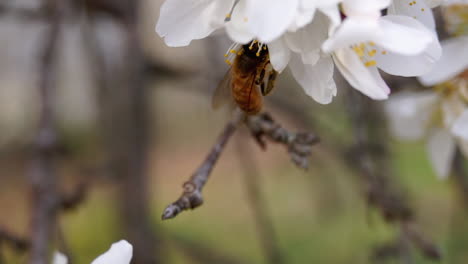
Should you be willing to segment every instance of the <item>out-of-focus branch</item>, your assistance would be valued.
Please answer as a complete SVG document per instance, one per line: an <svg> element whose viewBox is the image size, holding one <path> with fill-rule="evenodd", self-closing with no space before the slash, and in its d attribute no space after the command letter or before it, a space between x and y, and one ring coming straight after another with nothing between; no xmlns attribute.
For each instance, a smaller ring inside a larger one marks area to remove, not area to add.
<svg viewBox="0 0 468 264"><path fill-rule="evenodd" d="M310 132L296 133L291 132L283 128L277 123L273 119L268 113L264 113L257 116L252 116L247 119L247 125L255 139L262 149L266 149L266 143L265 138L273 142L282 144L286 146L292 160L299 168L308 169L308 159L311 153L313 145L319 142L319 138L314 134Z"/></svg>
<svg viewBox="0 0 468 264"><path fill-rule="evenodd" d="M347 159L349 166L357 172L367 186L367 196L369 204L377 208L387 221L395 223L399 225L402 232L402 236L409 241L423 253L426 257L437 260L441 258L440 252L436 246L428 240L413 227L413 214L412 210L406 203L404 198L400 192L396 190L390 181L389 175L392 171L388 165L387 140L385 125L385 119L377 102L374 102L350 88L347 98L348 100L348 109L352 122L355 141Z"/></svg>
<svg viewBox="0 0 468 264"><path fill-rule="evenodd" d="M215 144L201 165L190 178L190 179L182 185L184 190L181 196L178 200L166 207L161 218L164 220L174 218L182 211L195 208L199 206L203 203L202 190L219 158L227 143L236 130L244 115L239 112L235 112L233 119L227 123L223 131L218 138Z"/></svg>
<svg viewBox="0 0 468 264"><path fill-rule="evenodd" d="M30 179L32 187L32 198L33 204L32 209L30 263L33 264L48 264L49 247L56 222L56 217L59 200L56 188L56 173L54 164L54 160L57 147L57 132L55 126L55 117L53 100L55 88L55 61L60 29L60 6L64 1L52 0L48 0L47 5L50 10L47 20L49 25L49 35L45 42L41 59L40 68L40 80L39 87L41 104L39 128L37 134L35 142L35 155L31 165Z"/></svg>
<svg viewBox="0 0 468 264"><path fill-rule="evenodd" d="M46 20L49 14L47 9L42 7L35 9L30 8L12 7L9 5L5 3L0 3L0 16L5 17L10 17L23 21L28 21L35 22L40 21L42 22Z"/></svg>
<svg viewBox="0 0 468 264"><path fill-rule="evenodd" d="M285 262L278 244L274 227L269 214L267 205L261 195L261 185L259 181L259 172L252 156L247 148L245 141L237 141L238 150L238 154L240 161L240 167L244 169L243 176L248 199L252 208L254 218L258 232L258 236L262 245L267 263L278 264L285 263Z"/></svg>

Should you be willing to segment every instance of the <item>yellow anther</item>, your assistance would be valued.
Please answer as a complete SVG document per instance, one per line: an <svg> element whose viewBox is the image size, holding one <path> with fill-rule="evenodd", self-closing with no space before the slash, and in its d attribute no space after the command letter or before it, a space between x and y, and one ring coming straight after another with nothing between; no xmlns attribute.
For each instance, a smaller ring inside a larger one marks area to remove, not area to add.
<svg viewBox="0 0 468 264"><path fill-rule="evenodd" d="M228 57L228 54L224 54L224 57Z"/></svg>
<svg viewBox="0 0 468 264"><path fill-rule="evenodd" d="M235 54L237 51L233 49L232 49L228 52Z"/></svg>
<svg viewBox="0 0 468 264"><path fill-rule="evenodd" d="M257 52L256 55L258 58L260 56L260 52Z"/></svg>
<svg viewBox="0 0 468 264"><path fill-rule="evenodd" d="M369 50L368 55L371 57L375 56L375 55L377 51L378 50L374 49L370 51Z"/></svg>
<svg viewBox="0 0 468 264"><path fill-rule="evenodd" d="M243 53L244 52L241 51L237 52L237 55L242 55Z"/></svg>
<svg viewBox="0 0 468 264"><path fill-rule="evenodd" d="M426 10L423 8L421 8L421 11L424 12Z"/></svg>
<svg viewBox="0 0 468 264"><path fill-rule="evenodd" d="M387 53L387 51L382 51L381 53L382 55L386 55Z"/></svg>
<svg viewBox="0 0 468 264"><path fill-rule="evenodd" d="M370 60L372 61L368 61L363 64L367 67L375 66L376 65L376 61L374 60Z"/></svg>
<svg viewBox="0 0 468 264"><path fill-rule="evenodd" d="M231 14L229 13L227 14L226 14L225 18L229 19L230 17L231 19Z"/></svg>
<svg viewBox="0 0 468 264"><path fill-rule="evenodd" d="M248 22L248 18L246 17L244 17L243 20L244 22Z"/></svg>
<svg viewBox="0 0 468 264"><path fill-rule="evenodd" d="M376 44L372 41L370 41L369 44L371 46L375 46Z"/></svg>
<svg viewBox="0 0 468 264"><path fill-rule="evenodd" d="M225 61L226 64L231 65L232 65L231 60L230 62L227 58Z"/></svg>
<svg viewBox="0 0 468 264"><path fill-rule="evenodd" d="M354 46L353 49L355 52L359 57L363 57L364 55L364 48L360 47L362 46L357 47L359 46Z"/></svg>

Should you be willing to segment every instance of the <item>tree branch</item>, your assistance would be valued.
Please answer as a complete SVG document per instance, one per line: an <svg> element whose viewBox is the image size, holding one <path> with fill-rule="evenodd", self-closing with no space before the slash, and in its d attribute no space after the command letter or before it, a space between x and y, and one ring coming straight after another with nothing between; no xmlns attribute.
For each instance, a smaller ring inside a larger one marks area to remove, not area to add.
<svg viewBox="0 0 468 264"><path fill-rule="evenodd" d="M182 211L195 208L199 206L203 203L202 190L207 181L214 166L218 160L227 143L238 127L241 120L242 120L243 116L240 112L236 112L233 119L227 123L223 131L218 138L215 144L201 165L190 178L188 181L183 184L184 191L178 200L166 207L161 218L164 220L174 218Z"/></svg>
<svg viewBox="0 0 468 264"><path fill-rule="evenodd" d="M39 90L41 97L40 123L35 142L36 151L32 163L30 175L33 199L31 226L32 226L31 241L30 264L46 264L49 262L48 257L49 244L52 239L52 234L55 224L59 198L58 197L56 187L56 172L54 166L54 162L57 146L57 132L55 128L55 118L53 98L53 94L55 89L54 85L56 74L54 64L60 28L59 1L48 1L48 6L51 10L48 20L50 28L49 35L45 43L41 61Z"/></svg>
<svg viewBox="0 0 468 264"><path fill-rule="evenodd" d="M176 217L182 211L195 208L199 206L203 203L202 190L208 179L211 172L226 144L233 134L244 116L241 112L236 112L232 121L227 124L210 152L202 164L186 183L183 184L184 191L178 200L166 207L162 215L162 219L164 220ZM266 144L265 138L273 142L282 144L286 146L293 162L301 168L307 168L308 164L308 158L311 153L311 146L318 142L318 138L313 133L292 133L283 128L272 119L269 114L265 113L257 116L248 116L246 119L246 124L259 145L265 150Z"/></svg>
<svg viewBox="0 0 468 264"><path fill-rule="evenodd" d="M354 145L351 149L347 158L348 165L360 175L362 179L367 185L367 196L369 204L379 209L385 220L399 224L404 239L410 242L416 247L428 258L438 260L442 257L437 247L412 227L413 217L413 211L405 202L403 195L394 188L390 181L389 175L392 171L388 165L388 154L386 142L386 135L385 120L376 102L374 102L350 88L349 87L348 100L348 110L352 121L355 140ZM404 253L406 249L399 251Z"/></svg>
<svg viewBox="0 0 468 264"><path fill-rule="evenodd" d="M306 169L308 168L308 159L312 150L312 146L319 142L319 138L314 134L310 132L296 133L291 132L283 128L277 123L273 119L268 113L264 113L257 116L252 116L247 119L247 125L256 141L262 149L266 149L266 143L265 138L272 142L282 144L286 146L291 158L292 162L301 168Z"/></svg>

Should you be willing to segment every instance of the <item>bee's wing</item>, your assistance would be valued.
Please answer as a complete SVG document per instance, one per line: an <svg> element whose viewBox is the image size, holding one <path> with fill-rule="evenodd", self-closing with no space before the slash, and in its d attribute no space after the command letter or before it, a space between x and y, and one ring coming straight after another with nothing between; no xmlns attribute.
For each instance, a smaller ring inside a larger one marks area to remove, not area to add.
<svg viewBox="0 0 468 264"><path fill-rule="evenodd" d="M211 104L213 109L218 109L222 106L226 104L230 105L234 103L231 96L231 91L232 75L231 70L233 69L229 69L224 76L222 80L217 87L212 96Z"/></svg>

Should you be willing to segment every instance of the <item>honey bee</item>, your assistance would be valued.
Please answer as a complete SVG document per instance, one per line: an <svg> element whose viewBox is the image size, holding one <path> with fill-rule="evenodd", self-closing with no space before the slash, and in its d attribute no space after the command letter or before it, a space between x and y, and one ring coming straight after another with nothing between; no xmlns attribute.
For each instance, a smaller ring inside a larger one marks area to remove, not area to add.
<svg viewBox="0 0 468 264"><path fill-rule="evenodd" d="M218 108L223 100L225 101L227 97L232 98L236 105L247 114L252 115L257 113L261 110L263 103L263 96L267 95L273 90L276 78L278 74L272 67L270 62L268 50L267 46L254 41L249 44L242 45L239 50L231 48L225 56L228 57L226 61L231 67L226 74L224 78L220 83L214 94L212 102L213 108ZM234 62L228 59L235 55Z"/></svg>

